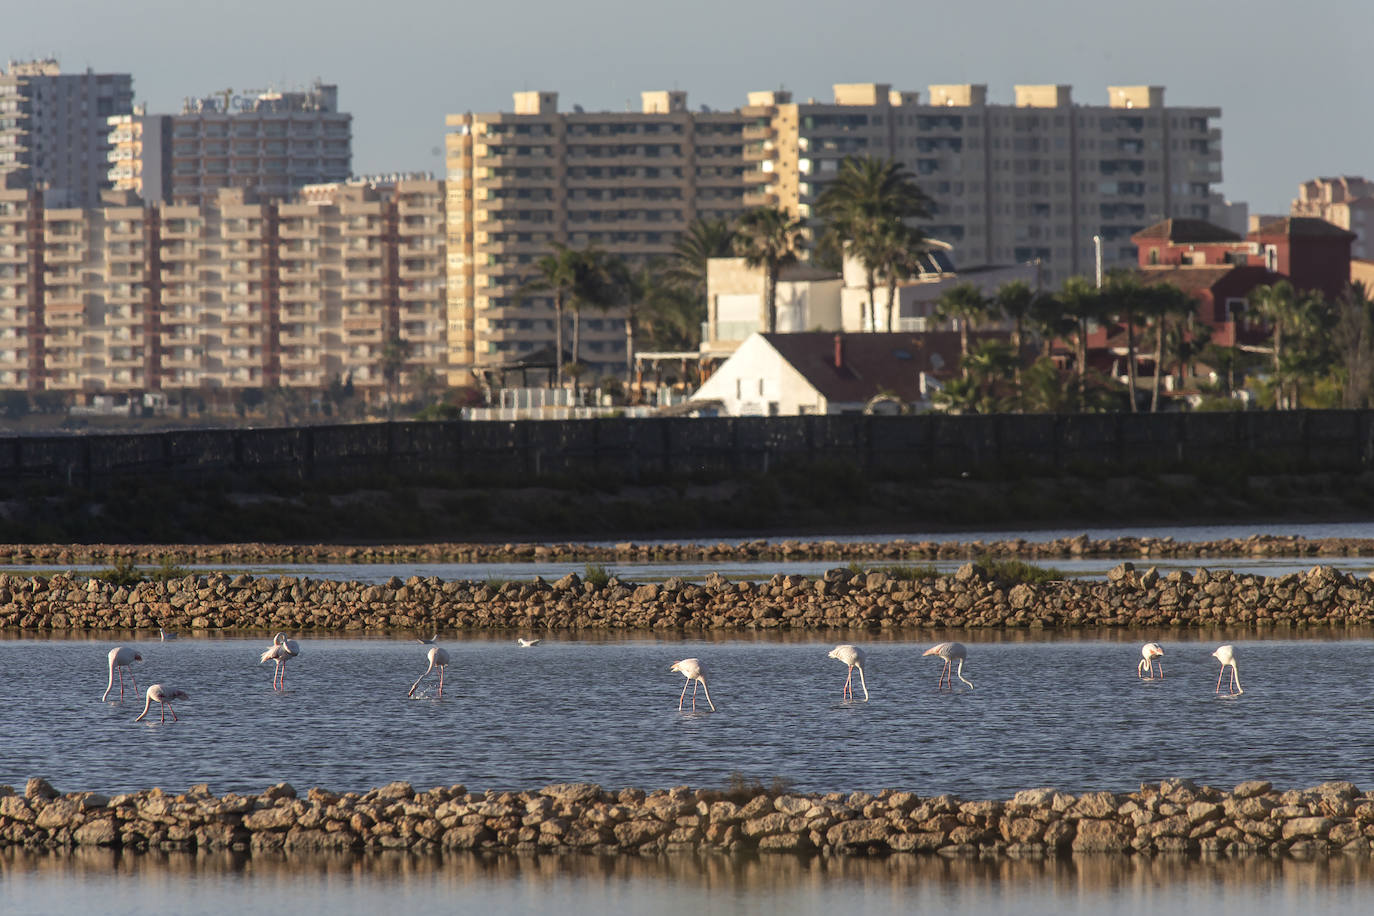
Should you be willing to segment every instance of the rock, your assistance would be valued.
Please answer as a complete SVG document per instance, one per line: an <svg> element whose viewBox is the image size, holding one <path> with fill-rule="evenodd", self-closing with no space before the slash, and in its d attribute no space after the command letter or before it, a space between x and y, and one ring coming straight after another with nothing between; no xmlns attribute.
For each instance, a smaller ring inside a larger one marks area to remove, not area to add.
<svg viewBox="0 0 1374 916"><path fill-rule="evenodd" d="M1104 852L1117 853L1128 851L1130 844L1130 834L1125 826L1113 820L1090 818L1083 818L1078 821L1077 832L1072 842L1072 849L1075 853L1082 852L1102 853Z"/></svg>
<svg viewBox="0 0 1374 916"><path fill-rule="evenodd" d="M24 796L28 800L47 800L57 798L60 793L45 779L38 777L34 777L27 780Z"/></svg>
<svg viewBox="0 0 1374 916"><path fill-rule="evenodd" d="M602 791L600 785L589 783L560 783L546 786L539 790L540 794L550 798L557 802L572 805L585 804L596 800L600 798Z"/></svg>
<svg viewBox="0 0 1374 916"><path fill-rule="evenodd" d="M1298 837L1324 837L1332 830L1333 822L1329 817L1300 817L1285 821L1282 827L1281 837L1286 840Z"/></svg>
<svg viewBox="0 0 1374 916"><path fill-rule="evenodd" d="M1268 781L1259 781L1249 781L1238 784L1232 791L1232 795L1237 798L1247 798L1268 794L1272 789L1272 783Z"/></svg>
<svg viewBox="0 0 1374 916"><path fill-rule="evenodd" d="M81 846L112 846L119 841L119 830L115 825L114 818L106 817L100 817L92 821L88 821L72 831L72 838Z"/></svg>
<svg viewBox="0 0 1374 916"><path fill-rule="evenodd" d="M826 840L831 847L840 848L862 845L887 844L890 827L886 821L873 819L858 819L841 822L831 827L826 834Z"/></svg>

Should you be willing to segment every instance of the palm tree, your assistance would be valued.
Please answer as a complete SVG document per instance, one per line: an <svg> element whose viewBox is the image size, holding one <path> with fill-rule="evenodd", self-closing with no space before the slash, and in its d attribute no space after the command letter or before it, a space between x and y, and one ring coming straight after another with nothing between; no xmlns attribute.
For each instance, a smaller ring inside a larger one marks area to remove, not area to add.
<svg viewBox="0 0 1374 916"><path fill-rule="evenodd" d="M1127 337L1127 362L1128 396L1131 413L1137 412L1137 369L1135 333L1137 320L1148 313L1150 295L1134 271L1112 271L1102 291L1104 314L1111 316L1124 325Z"/></svg>
<svg viewBox="0 0 1374 916"><path fill-rule="evenodd" d="M1042 294L1034 290L1024 281L1017 280L1005 283L998 287L993 296L992 309L1013 321L1011 345L1019 360L1024 342L1024 334L1026 323L1033 320L1033 315L1038 301L1042 298Z"/></svg>
<svg viewBox="0 0 1374 916"><path fill-rule="evenodd" d="M953 287L941 295L937 301L937 317L941 320L957 320L959 324L961 355L961 363L966 362L970 351L969 335L971 326L987 317L991 301L983 293L979 287L970 282L964 282ZM966 378L969 371L965 365L963 372Z"/></svg>
<svg viewBox="0 0 1374 916"><path fill-rule="evenodd" d="M710 259L729 257L734 254L734 242L737 232L734 226L726 219L705 219L699 218L691 223L674 244L664 275L669 281L680 285L704 300L706 295L708 263Z"/></svg>
<svg viewBox="0 0 1374 916"><path fill-rule="evenodd" d="M1094 284L1081 276L1068 277L1062 286L1058 301L1065 319L1072 320L1073 336L1075 343L1075 359L1080 398L1085 395L1087 360L1087 338L1090 322L1099 318L1102 311L1102 296Z"/></svg>
<svg viewBox="0 0 1374 916"><path fill-rule="evenodd" d="M776 209L761 207L746 212L740 217L738 233L733 243L736 255L743 258L751 268L763 268L765 285L761 322L769 333L776 333L776 288L782 267L796 263L803 244L804 222Z"/></svg>
<svg viewBox="0 0 1374 916"><path fill-rule="evenodd" d="M387 394L387 413L389 418L394 415L397 386L408 355L408 344L394 331L382 348L379 361Z"/></svg>
<svg viewBox="0 0 1374 916"><path fill-rule="evenodd" d="M1297 406L1299 398L1299 376L1306 367L1310 354L1302 352L1305 337L1324 321L1324 303L1320 293L1306 291L1299 293L1288 280L1281 280L1271 286L1260 286L1250 292L1249 301L1252 308L1273 327L1273 367L1277 385L1276 406L1293 408ZM1290 337L1297 347L1290 346Z"/></svg>
<svg viewBox="0 0 1374 916"><path fill-rule="evenodd" d="M888 261L896 226L904 226L907 219L929 216L932 202L906 174L903 165L893 161L869 158L847 157L841 162L836 179L828 185L817 200L816 212L826 223L826 233L859 262L865 273L867 297L866 311L861 317L861 327L868 330L871 321L876 322L874 295L877 277Z"/></svg>
<svg viewBox="0 0 1374 916"><path fill-rule="evenodd" d="M898 310L897 289L900 281L916 275L920 269L920 256L926 246L926 237L922 230L897 222L887 224L874 239L874 256L878 275L885 280L887 288L887 312L886 331L894 332L894 320Z"/></svg>
<svg viewBox="0 0 1374 916"><path fill-rule="evenodd" d="M1153 284L1147 288L1148 293L1141 304L1143 314L1153 318L1152 327L1154 342L1154 370L1150 409L1152 413L1158 412L1160 401L1160 383L1165 356L1166 341L1170 337L1170 320L1190 315L1195 311L1196 301L1192 296L1174 284L1165 282Z"/></svg>
<svg viewBox="0 0 1374 916"><path fill-rule="evenodd" d="M579 360L580 309L583 304L600 305L610 293L608 256L594 248L576 249L554 241L552 252L538 259L534 264L532 275L521 287L521 294L533 292L549 294L553 300L555 315L555 384L562 386L564 371L563 356L564 311L570 306L574 310L573 343L572 359L575 363Z"/></svg>

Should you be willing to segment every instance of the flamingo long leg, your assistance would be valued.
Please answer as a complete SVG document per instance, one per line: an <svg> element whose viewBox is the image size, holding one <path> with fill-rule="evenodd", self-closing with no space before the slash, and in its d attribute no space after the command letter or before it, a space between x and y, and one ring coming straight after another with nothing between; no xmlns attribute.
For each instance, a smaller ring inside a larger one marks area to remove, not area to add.
<svg viewBox="0 0 1374 916"><path fill-rule="evenodd" d="M441 665L440 669L440 679L438 691L438 696L442 698L442 693L443 689L445 673L445 667Z"/></svg>
<svg viewBox="0 0 1374 916"><path fill-rule="evenodd" d="M171 712L173 716L174 722L178 720L176 714L174 710L168 702L165 707Z"/></svg>
<svg viewBox="0 0 1374 916"><path fill-rule="evenodd" d="M692 710L695 711L695 699L697 694L699 681L693 680L692 683L693 688L692 695Z"/></svg>
<svg viewBox="0 0 1374 916"><path fill-rule="evenodd" d="M709 691L704 680L700 681L700 682L711 709L714 713L715 707L709 695Z"/></svg>
<svg viewBox="0 0 1374 916"><path fill-rule="evenodd" d="M681 711L684 703L688 682L684 680L684 684L682 692L680 695L679 710Z"/></svg>
<svg viewBox="0 0 1374 916"><path fill-rule="evenodd" d="M842 693L842 697L847 697L852 698L852 678L853 668L852 666L848 669L848 673Z"/></svg>
<svg viewBox="0 0 1374 916"><path fill-rule="evenodd" d="M1224 664L1219 674L1215 692L1219 692L1221 681L1225 673L1226 667Z"/></svg>

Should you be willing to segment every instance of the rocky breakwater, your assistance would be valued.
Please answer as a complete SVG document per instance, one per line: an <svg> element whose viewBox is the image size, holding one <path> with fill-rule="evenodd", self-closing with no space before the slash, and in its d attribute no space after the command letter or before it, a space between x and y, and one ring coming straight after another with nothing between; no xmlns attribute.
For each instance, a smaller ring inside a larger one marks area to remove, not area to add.
<svg viewBox="0 0 1374 916"><path fill-rule="evenodd" d="M805 794L759 790L730 792L678 788L648 792L633 788L611 793L591 784L559 784L532 791L471 793L461 785L419 792L403 781L362 793L335 793L316 788L302 796L284 783L256 795L213 795L204 784L175 796L158 789L108 796L87 792L60 794L45 780L34 778L22 794L0 785L0 846L48 847L101 846L135 849L336 850L520 850L652 853L677 849L844 854L904 852L964 856L1052 857L1077 853L1317 856L1335 853L1370 855L1374 848L1374 798L1346 782L1330 782L1305 790L1277 791L1267 782L1244 782L1228 792L1182 780L1143 785L1138 792L1067 794L1048 788L1023 791L1008 800L965 801L951 796L921 797L911 792Z"/></svg>
<svg viewBox="0 0 1374 916"><path fill-rule="evenodd" d="M1202 570L1163 575L1122 563L1103 581L1076 580L1012 584L991 579L970 563L951 576L903 579L878 571L859 574L838 568L819 578L776 575L767 583L730 582L715 574L699 585L674 577L660 583L594 582L570 574L557 581L486 583L415 577L371 584L292 577L196 576L124 586L60 574L50 578L0 575L0 629L79 631L173 627L197 630L383 631L415 628L457 631L493 629L622 629L695 630L943 628L1244 627L1255 629L1307 626L1342 627L1374 623L1374 581L1320 566L1306 573L1269 577Z"/></svg>
<svg viewBox="0 0 1374 916"><path fill-rule="evenodd" d="M612 545L569 542L547 543L446 543L379 545L294 545L263 543L140 545L125 544L0 544L0 564L32 565L109 564L117 563L202 565L206 564L512 562L751 562L769 560L866 562L870 561L911 562L947 561L985 556L1040 561L1085 557L1136 560L1201 557L1337 557L1374 556L1374 538L1304 538L1296 536L1267 535L1184 542L1171 537L1125 537L1095 540L1084 534L1041 541L1014 539L971 542L897 539L871 542L820 540L751 540L713 543L637 543L628 541Z"/></svg>

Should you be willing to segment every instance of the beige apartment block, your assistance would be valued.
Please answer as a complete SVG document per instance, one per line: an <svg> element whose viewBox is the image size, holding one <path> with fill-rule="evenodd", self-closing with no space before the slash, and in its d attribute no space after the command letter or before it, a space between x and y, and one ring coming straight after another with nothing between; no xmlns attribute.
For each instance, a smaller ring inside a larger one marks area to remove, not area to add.
<svg viewBox="0 0 1374 916"><path fill-rule="evenodd" d="M229 90L200 98L187 98L180 113L168 116L170 133L170 183L161 199L180 203L210 203L222 188L249 189L263 198L285 199L308 184L345 181L351 173L351 115L339 111L337 87L317 82L306 91L253 90L239 93Z"/></svg>
<svg viewBox="0 0 1374 916"><path fill-rule="evenodd" d="M1100 238L1107 267L1136 262L1130 235L1142 227L1169 216L1208 219L1223 201L1213 188L1221 179L1219 108L1165 107L1163 88L1155 86L1112 86L1104 105L1074 104L1070 87L1063 85L1015 86L1013 104L991 104L984 84L931 85L924 103L917 92L892 90L886 83L835 85L833 102L795 102L786 91L749 93L743 112L748 118L746 155L750 162L751 203L777 205L806 218L847 155L898 160L935 203L935 213L923 226L930 235L952 244L961 263L971 265L1041 262L1047 283L1093 271L1095 235Z"/></svg>
<svg viewBox="0 0 1374 916"><path fill-rule="evenodd" d="M644 92L638 112L560 112L557 92L516 92L512 112L449 115L446 141L448 320L446 335L450 384L465 384L489 369L518 363L540 352L550 358L555 335L552 298L524 293L536 261L559 242L576 248L593 246L641 265L668 254L684 229L697 218L731 218L755 202L747 198L744 151L746 119L737 112L691 111L684 92ZM623 314L591 312L581 317L581 361L589 366L589 379L623 372L626 361ZM571 334L564 332L565 348L571 348Z"/></svg>
<svg viewBox="0 0 1374 916"><path fill-rule="evenodd" d="M108 154L109 166L108 176L113 191L130 191L145 201L154 202L168 199L171 183L171 164L170 151L171 129L169 116L147 115L141 106L135 106L134 113L114 116L108 119L110 149Z"/></svg>
<svg viewBox="0 0 1374 916"><path fill-rule="evenodd" d="M1299 189L1299 197L1292 202L1290 215L1320 218L1356 234L1351 257L1363 260L1374 258L1374 183L1359 176L1340 176L1332 178L1318 178L1303 183Z"/></svg>
<svg viewBox="0 0 1374 916"><path fill-rule="evenodd" d="M81 73L63 73L56 59L11 62L0 74L0 187L43 189L47 206L74 207L99 207L101 192L110 188L108 154L110 148L108 118L132 112L132 76L128 74L98 74L89 69Z"/></svg>
<svg viewBox="0 0 1374 916"><path fill-rule="evenodd" d="M43 284L36 279L40 269L44 231L41 191L0 188L0 390L21 391L35 390L42 378L42 344Z"/></svg>

